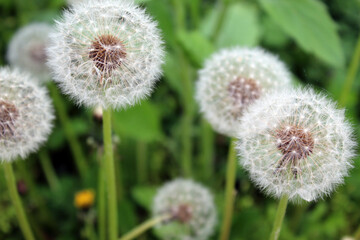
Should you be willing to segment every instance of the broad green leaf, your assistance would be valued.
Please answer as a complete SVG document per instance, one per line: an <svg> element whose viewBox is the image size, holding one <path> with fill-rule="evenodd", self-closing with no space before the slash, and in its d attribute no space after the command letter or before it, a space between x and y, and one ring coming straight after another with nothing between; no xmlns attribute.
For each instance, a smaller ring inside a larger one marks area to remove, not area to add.
<svg viewBox="0 0 360 240"><path fill-rule="evenodd" d="M190 58L196 65L201 66L206 58L214 51L214 47L212 44L201 32L197 31L188 32L184 31L180 31L177 36L179 42L187 54Z"/></svg>
<svg viewBox="0 0 360 240"><path fill-rule="evenodd" d="M319 1L311 0L298 0L294 1L284 0L259 0L262 6L272 19L305 50L315 55L328 64L337 67L342 67L344 64L344 56L339 37L336 30L336 25L329 15L324 4Z"/></svg>
<svg viewBox="0 0 360 240"><path fill-rule="evenodd" d="M153 199L157 191L157 189L156 187L146 186L136 186L138 187L134 187L132 191L132 195L136 202L144 208L150 212L151 212L151 210Z"/></svg>
<svg viewBox="0 0 360 240"><path fill-rule="evenodd" d="M125 135L141 141L148 141L161 140L163 136L161 129L161 119L159 111L157 106L147 101L145 101L140 104L135 106L128 109L122 110L114 113L114 129L120 136Z"/></svg>
<svg viewBox="0 0 360 240"><path fill-rule="evenodd" d="M248 4L240 3L236 3L229 6L227 12L226 12L224 21L218 36L217 37L216 46L219 48L234 46L238 45L253 46L257 45L259 42L260 34L260 30L258 18L258 12L256 8ZM206 36L210 36L214 30L215 22L218 17L219 13L215 7L205 18L202 25L202 31Z"/></svg>

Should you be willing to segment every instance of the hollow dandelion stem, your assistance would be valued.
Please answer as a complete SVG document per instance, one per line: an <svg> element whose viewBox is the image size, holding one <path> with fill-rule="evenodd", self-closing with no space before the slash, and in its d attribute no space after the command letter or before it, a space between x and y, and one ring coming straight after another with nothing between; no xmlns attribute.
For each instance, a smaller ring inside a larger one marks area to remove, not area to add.
<svg viewBox="0 0 360 240"><path fill-rule="evenodd" d="M165 215L161 216L155 217L146 221L129 232L119 239L120 240L130 240L134 239L142 234L156 225L162 222L171 218L172 217L168 215Z"/></svg>
<svg viewBox="0 0 360 240"><path fill-rule="evenodd" d="M228 239L230 235L232 219L233 215L233 211L235 196L236 195L234 187L235 187L236 171L236 164L235 143L235 139L232 139L231 141L229 150L227 163L226 182L225 199L224 214L221 231L220 240L224 240Z"/></svg>
<svg viewBox="0 0 360 240"><path fill-rule="evenodd" d="M108 234L109 240L116 240L118 234L117 227L118 229L117 222L117 203L116 190L115 167L113 155L112 139L111 126L111 109L103 109L103 126L104 148L104 162L106 170L107 195L108 199L107 198L108 204Z"/></svg>
<svg viewBox="0 0 360 240"><path fill-rule="evenodd" d="M277 210L275 219L273 227L269 240L277 240L279 237L282 225L283 220L285 215L286 210L288 201L288 197L287 195L283 195L280 200Z"/></svg>
<svg viewBox="0 0 360 240"><path fill-rule="evenodd" d="M12 202L14 205L21 230L25 239L28 240L35 240L24 210L19 196L17 191L13 169L11 163L7 162L3 163L4 168L7 185Z"/></svg>

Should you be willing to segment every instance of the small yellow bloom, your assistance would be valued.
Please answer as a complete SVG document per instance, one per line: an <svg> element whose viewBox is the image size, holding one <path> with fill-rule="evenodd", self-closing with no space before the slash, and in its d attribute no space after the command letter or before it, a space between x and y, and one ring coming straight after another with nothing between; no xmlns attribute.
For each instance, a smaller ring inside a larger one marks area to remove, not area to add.
<svg viewBox="0 0 360 240"><path fill-rule="evenodd" d="M86 189L78 192L75 194L74 203L74 205L78 208L82 209L91 207L93 205L95 197L95 195L94 191L90 189Z"/></svg>

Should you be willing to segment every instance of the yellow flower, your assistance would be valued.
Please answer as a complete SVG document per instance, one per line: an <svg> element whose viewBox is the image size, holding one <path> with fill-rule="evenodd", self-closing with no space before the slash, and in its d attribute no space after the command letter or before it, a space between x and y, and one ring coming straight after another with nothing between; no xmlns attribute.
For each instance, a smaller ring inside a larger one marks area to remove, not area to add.
<svg viewBox="0 0 360 240"><path fill-rule="evenodd" d="M95 195L94 191L90 189L86 189L78 192L75 194L74 203L74 205L78 208L82 209L91 207L93 205L95 197Z"/></svg>

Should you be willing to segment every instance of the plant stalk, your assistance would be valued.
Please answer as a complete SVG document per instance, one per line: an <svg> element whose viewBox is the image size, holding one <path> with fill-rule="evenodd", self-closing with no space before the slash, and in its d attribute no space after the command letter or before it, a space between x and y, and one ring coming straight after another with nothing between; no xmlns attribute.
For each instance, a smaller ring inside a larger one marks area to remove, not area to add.
<svg viewBox="0 0 360 240"><path fill-rule="evenodd" d="M272 240L277 240L279 237L282 225L283 220L285 215L286 210L288 201L288 197L287 195L283 195L280 200L277 210L275 219L272 231L269 239Z"/></svg>
<svg viewBox="0 0 360 240"><path fill-rule="evenodd" d="M104 160L106 171L106 177L108 204L108 234L109 240L116 240L118 235L117 214L118 214L117 207L116 184L115 171L115 167L113 155L112 139L111 120L111 109L103 109L103 127L104 149Z"/></svg>
<svg viewBox="0 0 360 240"><path fill-rule="evenodd" d="M105 186L106 188L105 175L105 165L102 151L98 150L99 167L98 175L98 224L98 228L99 240L106 240L106 191Z"/></svg>
<svg viewBox="0 0 360 240"><path fill-rule="evenodd" d="M360 60L360 35L359 35L354 53L348 69L345 81L339 100L339 104L342 106L346 106L348 98L350 92L356 77L358 71Z"/></svg>
<svg viewBox="0 0 360 240"><path fill-rule="evenodd" d="M231 230L232 220L234 208L234 202L236 194L235 186L236 174L236 170L237 168L236 163L235 140L236 139L232 139L230 144L227 163L226 182L225 199L224 214L222 226L221 231L220 240L225 240L229 239L230 234Z"/></svg>
<svg viewBox="0 0 360 240"><path fill-rule="evenodd" d="M40 162L44 172L45 176L46 179L52 191L55 191L59 186L59 181L50 159L49 154L47 150L43 148L39 152L39 156Z"/></svg>
<svg viewBox="0 0 360 240"><path fill-rule="evenodd" d="M221 28L223 24L230 1L231 0L218 0L219 14L217 20L216 20L214 29L213 34L211 37L211 40L215 43L220 33Z"/></svg>
<svg viewBox="0 0 360 240"><path fill-rule="evenodd" d="M140 236L142 234L156 225L164 221L169 219L172 216L166 215L162 216L161 216L150 219L138 226L122 237L118 240L131 240L135 238Z"/></svg>
<svg viewBox="0 0 360 240"><path fill-rule="evenodd" d="M86 160L80 144L76 135L71 125L70 120L67 114L66 107L56 86L52 81L48 84L51 95L61 124L62 125L67 139L78 170L81 177L84 179L88 168Z"/></svg>
<svg viewBox="0 0 360 240"><path fill-rule="evenodd" d="M17 189L13 170L11 163L5 162L4 161L3 167L4 165L4 170L7 184L11 199L15 207L17 217L19 222L20 228L22 232L25 239L28 240L35 240L34 236L31 229L21 202Z"/></svg>

